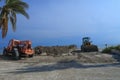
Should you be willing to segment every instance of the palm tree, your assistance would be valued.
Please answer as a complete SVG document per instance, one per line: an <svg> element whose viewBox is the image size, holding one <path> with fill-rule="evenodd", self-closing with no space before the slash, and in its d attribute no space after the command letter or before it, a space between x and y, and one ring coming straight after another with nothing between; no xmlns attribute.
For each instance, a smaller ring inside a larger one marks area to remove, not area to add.
<svg viewBox="0 0 120 80"><path fill-rule="evenodd" d="M0 9L0 28L2 31L2 38L6 37L8 30L8 21L10 21L11 22L13 31L17 30L16 29L16 21L17 19L16 14L20 14L24 15L27 19L29 19L29 15L26 13L25 9L27 9L29 7L27 3L26 3L21 0L5 0L5 5L1 8Z"/></svg>

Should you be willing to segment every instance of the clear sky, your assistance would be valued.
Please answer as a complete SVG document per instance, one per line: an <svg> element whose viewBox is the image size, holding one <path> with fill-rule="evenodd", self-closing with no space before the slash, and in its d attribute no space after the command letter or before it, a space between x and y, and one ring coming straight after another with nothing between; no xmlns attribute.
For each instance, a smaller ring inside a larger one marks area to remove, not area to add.
<svg viewBox="0 0 120 80"><path fill-rule="evenodd" d="M29 9L27 10L28 14L29 12L30 18L28 21L24 16L18 14L17 19L17 28L16 32L12 32L12 29L10 24L9 26L9 30L7 35L5 39L0 38L0 42L2 45L7 45L8 41L13 38L22 40L26 40L27 39L32 41L33 42L33 46L42 45L48 46L55 45L64 45L75 44L79 46L81 45L81 41L82 37L89 36L93 42L93 44L95 44L101 47L102 46L107 43L109 45L113 45L120 44L120 0L22 0L29 4Z"/></svg>

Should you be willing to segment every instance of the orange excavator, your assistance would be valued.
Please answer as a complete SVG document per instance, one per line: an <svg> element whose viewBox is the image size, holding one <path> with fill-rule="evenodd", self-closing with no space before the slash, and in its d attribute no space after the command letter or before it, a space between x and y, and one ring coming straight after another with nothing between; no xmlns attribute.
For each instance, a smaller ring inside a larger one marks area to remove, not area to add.
<svg viewBox="0 0 120 80"><path fill-rule="evenodd" d="M31 46L32 42L28 40L22 41L13 39L12 38L9 42L7 47L5 49L4 47L3 54L5 56L12 56L13 58L19 60L17 59L21 59L21 57L33 57L34 53L34 51Z"/></svg>

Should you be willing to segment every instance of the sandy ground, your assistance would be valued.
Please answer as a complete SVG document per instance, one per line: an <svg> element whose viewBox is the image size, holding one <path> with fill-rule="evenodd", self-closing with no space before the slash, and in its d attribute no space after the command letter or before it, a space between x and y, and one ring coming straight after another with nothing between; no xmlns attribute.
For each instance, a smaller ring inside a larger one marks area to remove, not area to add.
<svg viewBox="0 0 120 80"><path fill-rule="evenodd" d="M106 54L100 54L93 53L89 54L80 54L78 58L78 56L63 56L59 57L45 56L36 56L32 58L19 60L20 61L6 60L2 60L1 58L0 65L0 80L120 80L120 64L118 60L115 56Z"/></svg>

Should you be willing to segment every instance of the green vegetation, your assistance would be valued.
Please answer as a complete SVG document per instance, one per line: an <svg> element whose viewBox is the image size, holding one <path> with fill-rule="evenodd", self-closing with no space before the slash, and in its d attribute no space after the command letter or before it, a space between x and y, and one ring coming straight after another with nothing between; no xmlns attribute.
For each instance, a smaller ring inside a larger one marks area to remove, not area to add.
<svg viewBox="0 0 120 80"><path fill-rule="evenodd" d="M17 18L16 14L21 14L25 16L27 18L29 18L29 16L26 12L26 11L24 10L28 8L28 4L24 2L21 0L5 0L5 5L4 6L0 8L0 28L2 31L2 38L6 37L8 29L8 25L9 21L8 23L9 19L10 21L11 22L13 31L17 30L16 29L16 24Z"/></svg>
<svg viewBox="0 0 120 80"><path fill-rule="evenodd" d="M120 45L116 45L118 46L111 46L106 48L101 51L104 53L111 53L111 52L113 49L119 51L120 51Z"/></svg>

